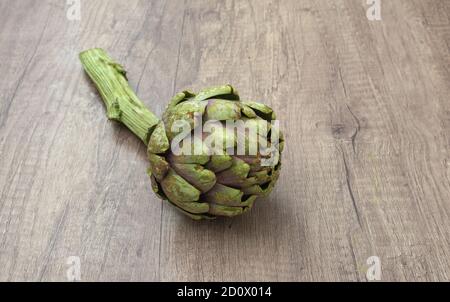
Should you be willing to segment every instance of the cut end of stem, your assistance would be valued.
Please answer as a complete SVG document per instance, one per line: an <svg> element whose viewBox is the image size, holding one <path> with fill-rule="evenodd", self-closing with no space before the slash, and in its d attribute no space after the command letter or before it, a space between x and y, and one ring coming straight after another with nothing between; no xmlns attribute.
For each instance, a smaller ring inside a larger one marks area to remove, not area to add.
<svg viewBox="0 0 450 302"><path fill-rule="evenodd" d="M102 48L94 48L81 52L79 55L80 60L86 72L89 76L96 86L106 106L107 114L108 118L121 122L125 125L147 145L152 131L160 120L150 111L136 95L129 85L125 70L122 65L116 63Z"/></svg>

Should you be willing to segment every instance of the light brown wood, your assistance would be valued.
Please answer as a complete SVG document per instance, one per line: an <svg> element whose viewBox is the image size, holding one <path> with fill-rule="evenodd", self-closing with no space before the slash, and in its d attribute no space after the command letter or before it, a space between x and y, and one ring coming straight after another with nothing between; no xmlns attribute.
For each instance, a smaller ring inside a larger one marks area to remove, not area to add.
<svg viewBox="0 0 450 302"><path fill-rule="evenodd" d="M367 258L379 256L384 281L450 281L450 1L441 0L381 0L381 21L369 21L366 16L368 6L364 0L202 1L121 1L81 0L81 19L71 21L65 16L69 6L63 1L0 1L0 208L0 281L66 281L68 256L80 256L82 281L329 281L366 280ZM101 100L79 64L78 51L101 46L126 67L131 84L143 101L160 115L169 99L178 91L232 82L243 97L271 104L282 123L287 142L281 179L271 196L258 202L252 211L240 218L193 222L156 198L150 189L144 145L125 128L107 120Z"/></svg>

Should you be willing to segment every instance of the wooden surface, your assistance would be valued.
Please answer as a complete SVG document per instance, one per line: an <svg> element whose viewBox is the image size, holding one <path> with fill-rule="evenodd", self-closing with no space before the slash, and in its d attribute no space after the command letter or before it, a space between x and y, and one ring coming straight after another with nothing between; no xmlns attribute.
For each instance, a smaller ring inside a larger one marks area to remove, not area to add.
<svg viewBox="0 0 450 302"><path fill-rule="evenodd" d="M366 280L367 260L372 255L380 258L383 280L404 281L450 280L450 0L403 0L381 1L381 21L369 21L366 16L368 6L364 0L220 1L119 1L81 0L81 19L70 21L66 15L69 6L66 1L4 0L0 5L0 280L67 280L67 257L80 257L82 280L211 281L253 281ZM279 184L270 197L260 201L250 213L238 218L199 222L189 220L155 197L149 184L145 147L123 127L107 120L101 100L83 72L77 57L79 51L92 47L102 47L127 68L131 86L158 115L175 92L187 88L198 89L216 84L233 83L245 98L262 101L275 108L287 138L283 169Z"/></svg>

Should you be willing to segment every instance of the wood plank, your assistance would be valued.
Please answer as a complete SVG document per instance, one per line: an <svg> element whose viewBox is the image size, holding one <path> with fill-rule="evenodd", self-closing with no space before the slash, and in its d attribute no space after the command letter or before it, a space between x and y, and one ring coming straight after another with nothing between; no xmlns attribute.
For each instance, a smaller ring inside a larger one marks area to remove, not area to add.
<svg viewBox="0 0 450 302"><path fill-rule="evenodd" d="M67 280L68 256L80 256L82 281L329 281L366 280L367 258L379 256L384 281L450 281L450 3L444 0L382 1L381 21L367 21L365 3L359 0L163 1L81 1L81 19L70 21L66 16L68 6L62 1L51 0L43 2L27 0L0 2L0 144L0 281ZM79 64L77 53L91 47L102 47L127 68L131 86L148 106L159 116L175 92L231 82L244 98L261 101L275 108L287 140L281 177L275 191L240 218L193 222L154 196L149 184L145 146L121 125L108 121L100 98Z"/></svg>
<svg viewBox="0 0 450 302"><path fill-rule="evenodd" d="M131 84L137 88L140 82L146 84L139 87L139 93L157 111L162 109L171 93L175 63L171 59L176 53L169 50L175 39L171 33L181 29L181 20L176 13L175 3L165 5L160 1L148 6L138 1L96 2L83 3L80 22L66 20L66 7L53 2L41 7L43 11L48 10L49 20L39 48L30 63L1 130L2 199L0 218L2 280L66 280L67 257L75 255L81 258L83 280L158 280L158 260L160 233L161 202L151 192L148 179L145 147L121 126L107 121L102 103L81 68L78 58L78 52L89 47L102 46L127 67L131 75ZM26 49L35 26L32 19L24 19L30 25L15 38L14 42ZM1 46L6 59L8 47ZM10 72L2 67L2 74ZM13 33L10 28L4 35ZM28 9L25 5L19 12Z"/></svg>

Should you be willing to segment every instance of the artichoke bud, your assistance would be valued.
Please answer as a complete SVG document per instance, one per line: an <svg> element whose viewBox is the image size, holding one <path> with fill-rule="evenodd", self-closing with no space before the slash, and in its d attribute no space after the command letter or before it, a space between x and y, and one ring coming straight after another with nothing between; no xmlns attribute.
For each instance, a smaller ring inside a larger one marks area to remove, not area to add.
<svg viewBox="0 0 450 302"><path fill-rule="evenodd" d="M148 171L153 191L160 197L194 220L209 219L219 216L231 217L245 213L252 208L256 199L271 192L279 176L281 165L281 153L284 147L284 138L278 127L273 110L266 105L251 101L241 101L237 92L232 86L226 85L209 88L196 93L183 91L175 95L170 101L161 119L159 119L145 107L128 85L123 67L113 61L103 50L95 49L80 53L80 58L86 71L95 83L108 109L108 114L124 124L147 144L147 151L150 167Z"/></svg>

